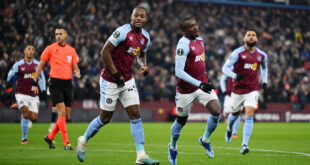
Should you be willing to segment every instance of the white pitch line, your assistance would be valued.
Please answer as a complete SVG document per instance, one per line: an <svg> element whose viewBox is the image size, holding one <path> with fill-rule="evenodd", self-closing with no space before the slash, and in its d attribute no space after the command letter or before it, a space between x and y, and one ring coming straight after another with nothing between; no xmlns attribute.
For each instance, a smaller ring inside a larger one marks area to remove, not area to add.
<svg viewBox="0 0 310 165"><path fill-rule="evenodd" d="M251 148L252 151L268 152L272 152L288 154L302 155L303 156L310 157L310 153L306 153L290 151L273 150L265 149L253 149ZM119 146L125 146L123 145L130 146L134 146L134 144L130 144L114 143L89 143L92 144L99 144ZM231 150L240 150L240 148L232 147L221 147L213 146L212 148L218 149ZM167 145L157 144L147 144L147 146L152 146L167 147ZM198 146L188 145L181 145L179 146L194 148L201 148L201 147L197 145Z"/></svg>
<svg viewBox="0 0 310 165"><path fill-rule="evenodd" d="M252 154L248 154L248 156L258 156L281 157L304 157L302 156L310 157L310 154L298 152L281 151L277 150L256 149L255 149L250 149L252 150L264 152L271 152L282 153L286 153L286 155L283 154L258 154L256 153L257 154L250 153ZM88 152L117 152L134 153L137 151L133 150L120 150L102 149L90 149L92 150L88 150ZM179 152L179 154L190 155L195 155L199 154L204 155L206 154L203 152ZM235 150L239 150L239 148L227 147L214 147L220 149ZM239 154L221 153L216 153L216 155L224 155L237 156L241 154ZM154 153L158 154L163 153L168 154L168 152L163 152L151 151L147 151L150 153ZM47 148L30 148L28 149L35 150L47 150ZM107 143L111 145L120 146L121 144ZM130 144L122 144L127 146L132 145ZM158 146L164 146L162 145L155 145ZM287 155L288 154L295 154L293 155ZM153 143L152 145L154 145Z"/></svg>

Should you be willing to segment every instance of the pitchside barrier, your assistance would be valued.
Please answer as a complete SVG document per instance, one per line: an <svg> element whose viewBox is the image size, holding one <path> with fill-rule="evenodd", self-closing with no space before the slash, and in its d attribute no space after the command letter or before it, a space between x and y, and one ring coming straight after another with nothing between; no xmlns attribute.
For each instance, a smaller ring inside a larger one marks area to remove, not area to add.
<svg viewBox="0 0 310 165"><path fill-rule="evenodd" d="M301 110L293 110L291 103L267 103L267 108L257 110L255 116L255 121L262 122L310 122L310 104L308 104ZM141 115L144 122L161 122L172 121L175 116L175 102L162 101L160 102L141 102L140 109ZM83 101L77 101L73 103L72 107L71 118L72 122L89 122L95 117L99 115L100 111L97 102L92 100L87 100ZM19 110L12 110L5 106L0 103L0 122L20 122L20 114ZM207 121L209 115L208 111L204 107L197 103L195 103L192 108L191 113L188 119L190 121ZM127 114L120 104L117 104L116 109L113 116L112 121L117 122L121 122L130 121ZM40 106L39 113L38 122L50 122L51 111L50 102L45 106Z"/></svg>

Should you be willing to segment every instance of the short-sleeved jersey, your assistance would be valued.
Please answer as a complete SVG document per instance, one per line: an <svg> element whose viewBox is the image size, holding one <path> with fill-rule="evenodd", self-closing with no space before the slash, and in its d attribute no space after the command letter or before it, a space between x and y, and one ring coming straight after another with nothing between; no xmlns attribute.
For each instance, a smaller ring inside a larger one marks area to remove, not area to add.
<svg viewBox="0 0 310 165"><path fill-rule="evenodd" d="M61 79L66 80L72 79L72 67L73 65L78 63L79 62L79 58L74 48L67 44L65 46L61 46L56 42L46 47L41 56L41 60L48 61L50 64L50 77L53 78Z"/></svg>
<svg viewBox="0 0 310 165"><path fill-rule="evenodd" d="M236 93L237 94L243 94L250 93L250 92L258 90L259 88L258 76L260 71L260 67L264 60L267 60L267 56L264 52L257 48L254 52L250 52L246 50L244 46L242 46L233 51L231 56L236 56L230 58L238 58L237 62L234 65L233 72L237 74L245 74L244 78L239 81L239 82L234 80L233 83L232 92Z"/></svg>
<svg viewBox="0 0 310 165"><path fill-rule="evenodd" d="M200 82L208 82L208 79L206 74L205 57L205 48L203 39L201 37L197 37L195 40L191 40L184 36L179 40L176 50L176 61L180 59L181 58L185 60L184 63L185 61L184 69L182 68L178 68L176 66L176 73L178 78L177 87L177 91L182 94L191 93L197 90L199 85L200 85ZM182 71L182 69L183 69L186 74L185 73L183 78L183 76L178 76L178 72Z"/></svg>
<svg viewBox="0 0 310 165"><path fill-rule="evenodd" d="M114 65L115 66L118 73L123 77L125 82L131 79L132 77L132 66L134 63L135 58L140 55L141 51L146 52L150 43L150 37L148 33L145 29L142 29L140 33L135 32L131 24L125 24L114 31L112 35L108 38L108 42L109 42L115 46L115 50L111 53L112 60ZM106 66L102 69L101 77L110 82L115 82L114 78L113 77L109 71Z"/></svg>
<svg viewBox="0 0 310 165"><path fill-rule="evenodd" d="M21 94L28 95L33 97L36 96L31 90L31 88L33 84L33 80L37 67L39 63L37 60L34 60L30 63L25 62L25 60L23 59L15 63L8 74L7 82L8 81L16 74L17 76L17 82L15 92L17 94ZM43 79L43 81L44 82L40 83L40 88L41 90L45 90L46 88L45 84L45 80L43 71L42 70L39 81Z"/></svg>

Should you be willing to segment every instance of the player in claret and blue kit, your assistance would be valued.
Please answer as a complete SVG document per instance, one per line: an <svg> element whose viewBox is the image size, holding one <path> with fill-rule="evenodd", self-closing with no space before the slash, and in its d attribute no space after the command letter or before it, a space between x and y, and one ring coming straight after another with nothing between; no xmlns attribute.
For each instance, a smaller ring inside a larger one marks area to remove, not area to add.
<svg viewBox="0 0 310 165"><path fill-rule="evenodd" d="M223 73L234 79L233 84L231 98L232 113L228 116L228 126L225 137L228 144L231 142L232 132L233 126L237 119L241 111L244 107L245 111L245 121L243 129L243 139L241 148L240 153L245 154L250 151L248 144L253 128L253 119L255 110L257 109L259 93L258 92L259 88L258 75L261 69L262 84L262 88L266 89L268 77L267 54L255 46L258 40L256 31L252 29L248 29L243 39L244 45L234 50L227 61L225 63L222 69Z"/></svg>
<svg viewBox="0 0 310 165"><path fill-rule="evenodd" d="M127 112L130 120L131 132L133 138L135 142L137 155L136 164L141 165L143 164L148 165L158 165L160 162L149 157L144 150L144 132L139 110L139 95L136 87L135 80L132 75L132 68L135 58L137 58L138 63L141 67L140 74L145 77L149 72L149 68L146 64L146 52L150 43L150 37L147 31L142 28L147 20L147 12L145 8L141 7L135 7L131 16L131 24L126 24L116 29L106 42L101 52L103 60L106 66L103 69L100 79L100 107L101 111L99 116L94 119L89 125L84 135L78 138L78 142L77 157L82 163L85 159L86 149L88 141L98 132L100 128L108 124L112 117L117 100L119 100Z"/></svg>
<svg viewBox="0 0 310 165"><path fill-rule="evenodd" d="M182 129L186 123L192 106L194 101L198 102L202 105L207 108L210 113L207 126L203 135L203 136L198 139L200 144L204 147L206 154L211 158L215 157L209 141L210 136L217 127L220 117L220 107L217 95L213 90L215 87L209 82L206 74L205 53L205 47L204 40L199 35L198 26L195 19L191 17L185 17L180 22L180 27L184 35L179 41L176 48L175 67L175 73L178 79L177 86L177 91L175 99L176 100L177 118L171 128L171 140L168 146L168 159L171 164L175 165L177 160L177 142L180 136Z"/></svg>
<svg viewBox="0 0 310 165"><path fill-rule="evenodd" d="M38 116L39 99L38 94L34 94L31 90L36 69L38 66L39 62L33 58L34 53L35 49L33 45L28 44L24 50L25 57L21 60L16 62L8 73L7 82L11 80L14 75L17 75L17 82L15 92L15 96L17 103L18 107L21 111L22 115L21 118L21 122L22 140L21 144L28 144L28 137L27 139L28 132L28 128L29 118L33 122L37 120ZM42 70L42 72L38 82L41 90L45 92L46 88L45 78Z"/></svg>

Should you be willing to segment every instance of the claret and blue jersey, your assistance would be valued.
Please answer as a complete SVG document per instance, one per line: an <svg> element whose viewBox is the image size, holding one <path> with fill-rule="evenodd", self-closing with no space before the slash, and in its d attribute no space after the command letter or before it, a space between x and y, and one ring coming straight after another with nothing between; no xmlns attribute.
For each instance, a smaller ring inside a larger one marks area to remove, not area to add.
<svg viewBox="0 0 310 165"><path fill-rule="evenodd" d="M124 81L129 81L132 77L132 66L134 63L135 58L139 55L141 51L146 52L150 43L150 37L148 33L145 29L142 29L140 33L135 32L131 25L132 24L126 24L116 29L113 33L108 39L108 41L116 47L114 51L111 54L113 62L116 68L118 73L124 78ZM111 82L115 82L114 81L113 77L106 67L104 67L101 76L106 80Z"/></svg>
<svg viewBox="0 0 310 165"><path fill-rule="evenodd" d="M239 74L243 74L246 76L240 81L233 81L233 85L232 92L236 93L237 94L244 94L249 93L253 91L257 91L259 88L258 75L261 68L262 83L267 83L267 75L268 71L267 60L267 54L258 48L253 52L246 50L244 46L243 46L234 50L227 61L226 62L223 67L223 72L230 77L235 79L238 73Z"/></svg>
<svg viewBox="0 0 310 165"><path fill-rule="evenodd" d="M32 62L28 63L23 59L15 63L11 69L8 74L7 81L10 81L13 76L17 75L17 83L15 91L16 94L22 94L32 96L36 96L31 90L31 88L33 84L33 80L36 70L37 67L39 63L37 60L33 60ZM40 88L42 91L46 90L46 86L45 79L43 71L42 71L40 75L39 81L38 81Z"/></svg>
<svg viewBox="0 0 310 165"><path fill-rule="evenodd" d="M178 77L177 90L180 93L191 93L197 90L201 82L208 82L208 80L205 69L206 68L205 63L205 50L204 41L201 37L197 37L195 40L191 40L184 36L179 40L176 50L175 64L175 68L176 76Z"/></svg>

